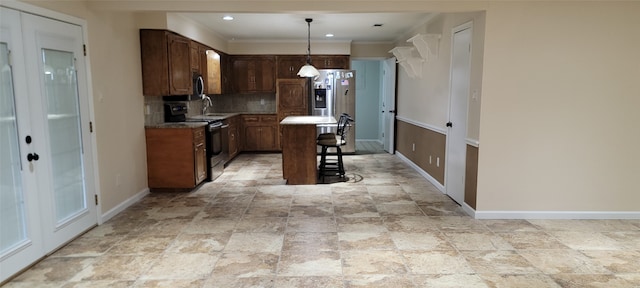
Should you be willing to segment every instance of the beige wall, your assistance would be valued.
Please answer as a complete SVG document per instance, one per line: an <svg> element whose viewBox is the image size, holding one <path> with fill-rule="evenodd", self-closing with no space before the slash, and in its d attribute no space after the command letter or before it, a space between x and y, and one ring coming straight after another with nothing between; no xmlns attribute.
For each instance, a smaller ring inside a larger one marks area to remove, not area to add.
<svg viewBox="0 0 640 288"><path fill-rule="evenodd" d="M640 32L640 3L505 3L493 3L487 14L482 109L480 125L481 141L478 182L477 210L640 211L640 196L637 179L640 174L640 154L638 149L640 142L640 95Z"/></svg>

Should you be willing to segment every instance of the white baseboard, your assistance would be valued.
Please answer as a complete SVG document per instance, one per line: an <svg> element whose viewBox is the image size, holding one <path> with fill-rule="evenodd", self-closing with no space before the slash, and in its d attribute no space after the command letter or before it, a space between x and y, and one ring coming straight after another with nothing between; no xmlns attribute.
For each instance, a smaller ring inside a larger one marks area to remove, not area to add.
<svg viewBox="0 0 640 288"><path fill-rule="evenodd" d="M149 188L146 188L131 197L108 211L101 216L101 222L99 223L103 223L112 218L129 207L137 202L148 194L150 193L150 192Z"/></svg>
<svg viewBox="0 0 640 288"><path fill-rule="evenodd" d="M419 173L422 176L432 184L441 192L444 194L446 194L445 190L443 185L438 182L438 181L425 171L413 162L408 158L400 153L400 152L396 150L395 155L400 159L406 163Z"/></svg>
<svg viewBox="0 0 640 288"><path fill-rule="evenodd" d="M610 219L640 219L640 212L634 211L619 211L621 212L613 211L474 211L473 215L475 219L593 219L597 220Z"/></svg>

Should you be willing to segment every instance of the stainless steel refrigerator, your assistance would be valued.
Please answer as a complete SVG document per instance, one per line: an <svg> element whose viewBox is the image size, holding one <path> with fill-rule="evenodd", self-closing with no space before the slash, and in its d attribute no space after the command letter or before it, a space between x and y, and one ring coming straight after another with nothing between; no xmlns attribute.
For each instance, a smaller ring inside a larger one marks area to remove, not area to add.
<svg viewBox="0 0 640 288"><path fill-rule="evenodd" d="M337 121L342 113L346 113L355 119L355 99L356 75L354 70L331 69L320 69L320 74L317 78L310 80L312 81L310 97L310 115L321 116L334 116ZM347 145L341 149L343 153L355 153L355 137L356 123L352 122L346 136ZM335 133L337 129L337 125L318 125L318 134L331 132Z"/></svg>

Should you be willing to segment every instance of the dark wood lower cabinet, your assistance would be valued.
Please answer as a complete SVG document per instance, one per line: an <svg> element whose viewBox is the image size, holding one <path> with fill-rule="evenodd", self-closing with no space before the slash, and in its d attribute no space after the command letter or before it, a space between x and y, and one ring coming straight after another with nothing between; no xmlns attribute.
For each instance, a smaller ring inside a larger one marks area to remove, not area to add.
<svg viewBox="0 0 640 288"><path fill-rule="evenodd" d="M310 125L282 125L283 134L282 139L283 178L287 180L287 184L294 185L308 185L317 183L317 156L315 139L317 134L317 126L314 124Z"/></svg>
<svg viewBox="0 0 640 288"><path fill-rule="evenodd" d="M148 184L149 188L168 189L192 189L206 179L207 173L207 165L205 143L205 127L199 127L197 128L145 128L147 148L147 158Z"/></svg>
<svg viewBox="0 0 640 288"><path fill-rule="evenodd" d="M243 125L242 133L243 151L280 151L277 116L273 114L262 115L256 114L258 115L242 115L242 127Z"/></svg>

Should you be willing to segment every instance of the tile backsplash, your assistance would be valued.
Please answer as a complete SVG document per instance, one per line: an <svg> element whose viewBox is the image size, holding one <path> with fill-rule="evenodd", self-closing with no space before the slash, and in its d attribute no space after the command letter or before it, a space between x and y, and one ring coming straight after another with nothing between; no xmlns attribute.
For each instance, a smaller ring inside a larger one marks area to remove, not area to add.
<svg viewBox="0 0 640 288"><path fill-rule="evenodd" d="M274 93L265 93L261 94L236 94L210 95L213 106L207 109L206 113L235 113L239 112L248 113L276 113L276 98ZM152 125L159 124L164 122L164 101L162 97L151 97L145 97L145 125ZM203 100L181 101L188 102L188 116L202 115Z"/></svg>

